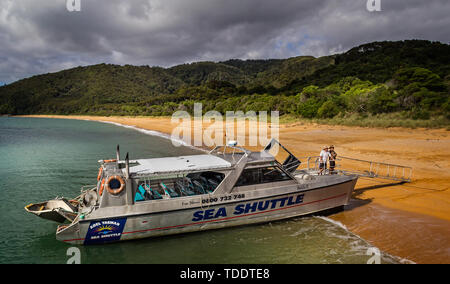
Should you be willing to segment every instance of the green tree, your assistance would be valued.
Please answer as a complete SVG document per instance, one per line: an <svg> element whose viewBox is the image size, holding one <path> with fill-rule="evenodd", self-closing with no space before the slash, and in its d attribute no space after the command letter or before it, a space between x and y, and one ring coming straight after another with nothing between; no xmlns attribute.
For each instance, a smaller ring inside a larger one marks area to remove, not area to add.
<svg viewBox="0 0 450 284"><path fill-rule="evenodd" d="M317 113L320 118L331 118L339 114L339 108L336 104L336 103L330 100L329 100L322 104L322 106L318 109Z"/></svg>

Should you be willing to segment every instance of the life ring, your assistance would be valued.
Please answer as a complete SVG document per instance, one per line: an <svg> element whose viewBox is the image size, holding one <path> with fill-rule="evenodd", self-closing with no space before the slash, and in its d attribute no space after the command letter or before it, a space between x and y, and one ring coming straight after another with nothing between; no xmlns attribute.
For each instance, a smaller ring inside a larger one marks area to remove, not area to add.
<svg viewBox="0 0 450 284"><path fill-rule="evenodd" d="M67 225L59 225L57 228L57 232L59 232L67 228L69 226Z"/></svg>
<svg viewBox="0 0 450 284"><path fill-rule="evenodd" d="M115 159L111 159L109 160L103 160L103 163L107 163L116 162L118 161Z"/></svg>
<svg viewBox="0 0 450 284"><path fill-rule="evenodd" d="M105 179L103 179L100 186L99 193L100 197L102 194L104 189Z"/></svg>
<svg viewBox="0 0 450 284"><path fill-rule="evenodd" d="M98 174L97 181L99 181L102 175L103 171L103 167L100 167L99 170Z"/></svg>
<svg viewBox="0 0 450 284"><path fill-rule="evenodd" d="M122 177L117 175L115 176L109 176L105 184L106 188L109 193L113 195L117 195L123 191L125 187L125 183ZM111 184L110 184L114 179L120 183L120 187L115 189L111 188Z"/></svg>

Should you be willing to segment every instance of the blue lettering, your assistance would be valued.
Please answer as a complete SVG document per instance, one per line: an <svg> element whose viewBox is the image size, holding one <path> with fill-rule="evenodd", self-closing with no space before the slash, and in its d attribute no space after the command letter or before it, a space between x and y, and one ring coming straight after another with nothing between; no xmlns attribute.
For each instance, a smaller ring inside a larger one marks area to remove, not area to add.
<svg viewBox="0 0 450 284"><path fill-rule="evenodd" d="M214 218L214 209L208 209L210 210L206 210L204 215L204 219L210 219Z"/></svg>
<svg viewBox="0 0 450 284"><path fill-rule="evenodd" d="M199 221L203 219L203 211L198 211L193 214L194 218L191 220L195 222L198 221Z"/></svg>
<svg viewBox="0 0 450 284"><path fill-rule="evenodd" d="M260 201L258 205L258 210L263 211L267 209L269 205L270 201Z"/></svg>
<svg viewBox="0 0 450 284"><path fill-rule="evenodd" d="M226 217L227 215L226 208L224 207L222 207L217 209L217 212L215 212L215 209L210 209L203 211L198 211L193 214L194 218L191 220L195 222L198 221L205 220L222 217Z"/></svg>
<svg viewBox="0 0 450 284"><path fill-rule="evenodd" d="M295 202L297 204L304 202L303 201L304 194L300 194L302 195L298 195Z"/></svg>
<svg viewBox="0 0 450 284"><path fill-rule="evenodd" d="M285 197L278 200L282 201L280 203L280 207L282 207L286 204L285 203L288 198L289 197Z"/></svg>
<svg viewBox="0 0 450 284"><path fill-rule="evenodd" d="M278 202L278 199L273 199L275 200L271 200L272 205L271 208L272 209L276 207L276 203Z"/></svg>
<svg viewBox="0 0 450 284"><path fill-rule="evenodd" d="M221 207L223 208L219 208L215 216L215 218L224 217L228 216L227 215L225 207Z"/></svg>
<svg viewBox="0 0 450 284"><path fill-rule="evenodd" d="M239 215L245 213L260 211L264 211L268 209L270 204L270 209L273 209L277 207L277 203L280 202L279 207L290 206L296 204L303 203L304 194L299 194L301 195L280 198L276 199L269 200L250 203L242 204L237 205L233 213L235 215ZM222 217L226 216L225 208L219 208L216 214L215 218ZM205 220L206 218L206 211L205 213ZM224 212L220 211L223 209ZM294 200L295 197L295 202Z"/></svg>
<svg viewBox="0 0 450 284"><path fill-rule="evenodd" d="M288 206L296 204L293 202L293 196L290 196L287 203L287 207Z"/></svg>
<svg viewBox="0 0 450 284"><path fill-rule="evenodd" d="M257 208L258 203L256 202L252 203L247 203L245 207L245 213L248 213L251 209L251 212L255 212Z"/></svg>
<svg viewBox="0 0 450 284"><path fill-rule="evenodd" d="M235 215L239 215L243 213L244 211L245 204L244 206L244 204L240 204L235 207L235 211L232 213Z"/></svg>

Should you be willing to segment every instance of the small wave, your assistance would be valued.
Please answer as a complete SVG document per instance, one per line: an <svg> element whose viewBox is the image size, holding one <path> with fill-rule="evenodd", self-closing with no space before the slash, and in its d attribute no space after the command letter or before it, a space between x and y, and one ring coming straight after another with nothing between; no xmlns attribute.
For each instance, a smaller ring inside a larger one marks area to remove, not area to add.
<svg viewBox="0 0 450 284"><path fill-rule="evenodd" d="M338 221L336 221L332 219L322 216L316 216L316 218L322 219L326 221L334 224L344 229L345 230L350 232L345 225Z"/></svg>
<svg viewBox="0 0 450 284"><path fill-rule="evenodd" d="M401 264L414 264L416 263L408 259L399 257L394 255L392 255L383 251L369 243L369 242L358 235L350 231L345 225L338 221L322 216L315 216L315 218L321 219L325 221L333 224L343 229L352 236L363 242L365 245L361 246L361 244L357 241L350 242L351 245L353 250L362 252L365 251L370 248L375 248L380 251L382 252L382 257L386 259L386 258L390 258ZM347 240L350 241L351 237Z"/></svg>

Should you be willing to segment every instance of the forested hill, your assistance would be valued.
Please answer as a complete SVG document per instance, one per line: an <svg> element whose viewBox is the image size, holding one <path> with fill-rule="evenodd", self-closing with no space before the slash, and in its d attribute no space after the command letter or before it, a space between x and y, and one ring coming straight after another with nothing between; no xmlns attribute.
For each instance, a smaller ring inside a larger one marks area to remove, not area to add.
<svg viewBox="0 0 450 284"><path fill-rule="evenodd" d="M165 68L158 67L102 64L75 68L54 73L35 76L0 87L0 114L87 114L110 115L170 115L177 109L192 111L193 102L203 102L203 111L214 110L221 111L277 110L281 113L308 118L321 118L344 117L348 115L375 115L383 113L398 113L416 119L428 119L435 116L450 120L450 45L442 43L418 40L391 42L375 42L356 47L345 53L317 58L306 56L283 59L255 60L242 60L234 59L222 62L201 62Z"/></svg>

